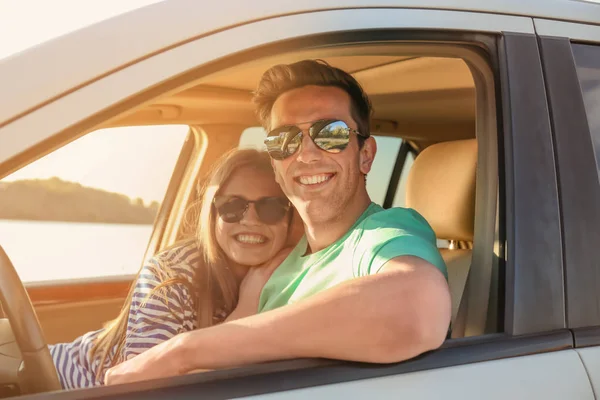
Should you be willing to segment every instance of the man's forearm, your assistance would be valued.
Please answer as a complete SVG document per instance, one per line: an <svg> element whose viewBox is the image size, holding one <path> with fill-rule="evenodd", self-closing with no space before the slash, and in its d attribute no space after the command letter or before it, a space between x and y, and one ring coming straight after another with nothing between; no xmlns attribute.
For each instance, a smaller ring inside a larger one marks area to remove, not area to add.
<svg viewBox="0 0 600 400"><path fill-rule="evenodd" d="M410 358L440 345L444 339L450 316L450 302L446 283L440 272L430 265L417 265L418 272L413 271L410 266L347 282L301 302L268 312L185 334L181 339L178 351L182 358L182 368L187 371L199 368L206 369L226 368L245 364L284 359L310 357L319 357L371 362L394 362Z"/></svg>

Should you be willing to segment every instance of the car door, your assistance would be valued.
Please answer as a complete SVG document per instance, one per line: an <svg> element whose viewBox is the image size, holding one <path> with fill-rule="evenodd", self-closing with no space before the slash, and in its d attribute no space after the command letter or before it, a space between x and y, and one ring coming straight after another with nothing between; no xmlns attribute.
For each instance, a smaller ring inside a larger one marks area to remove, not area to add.
<svg viewBox="0 0 600 400"><path fill-rule="evenodd" d="M158 17L179 22L167 35L171 41L144 38L145 50L155 45L161 48L125 62L117 59L127 53L117 51L114 57L102 62L105 75L0 127L2 145L25 127L33 129L17 143L0 148L0 167L8 170L36 155L18 156L39 146L72 138L89 128L198 79L224 71L231 66L273 54L351 44L373 46L417 41L435 45L462 44L471 50L465 53L440 51L437 56L464 56L470 63L481 101L477 107L477 138L483 145L482 154L496 162L496 169L481 172L491 189L480 202L481 214L490 214L485 208L500 198L499 222L502 227L496 257L501 258L497 284L499 321L494 330L448 341L438 350L408 362L390 365L368 365L337 361L297 360L187 376L159 382L144 383L70 393L49 394L47 398L110 397L152 398L206 395L224 398L245 396L291 398L307 395L323 397L421 397L502 398L506 397L545 398L595 398L566 322L563 253L556 161L538 42L532 18L487 13L394 7L372 8L366 3L339 4L340 9L312 11L319 6L314 2L299 10L287 5L249 11L253 17L268 14L269 18L251 22L251 17L211 33L211 19L227 14L221 9L206 12L203 38L182 23L191 13L177 2L165 2L137 15L112 21L115 33L135 22L144 33ZM45 115L57 109L72 107L77 113L56 117L40 131ZM94 33L108 32L108 24L81 33L79 39L90 45ZM492 258L493 245L483 258ZM117 69L109 63L122 62ZM77 35L64 40L75 41ZM169 218L177 224L172 212Z"/></svg>
<svg viewBox="0 0 600 400"><path fill-rule="evenodd" d="M560 193L563 206L563 219L567 306L567 324L573 331L576 349L585 366L596 393L600 390L600 299L600 254L598 247L600 238L600 27L594 25L569 23L542 19L535 19L536 29L539 34L556 141L556 151L560 174ZM596 12L600 14L600 5L596 5Z"/></svg>

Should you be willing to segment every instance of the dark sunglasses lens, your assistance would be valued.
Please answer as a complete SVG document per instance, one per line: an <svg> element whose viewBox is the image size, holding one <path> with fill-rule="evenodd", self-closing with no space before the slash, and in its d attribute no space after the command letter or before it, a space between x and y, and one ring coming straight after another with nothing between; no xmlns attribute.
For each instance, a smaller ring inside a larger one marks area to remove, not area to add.
<svg viewBox="0 0 600 400"><path fill-rule="evenodd" d="M240 198L232 198L230 199L219 202L216 203L217 211L224 222L230 223L239 222L243 217L249 203L245 200Z"/></svg>
<svg viewBox="0 0 600 400"><path fill-rule="evenodd" d="M262 222L269 225L275 224L281 221L286 215L289 209L289 204L287 200L277 197L270 197L268 198L264 198L255 203L257 213Z"/></svg>
<svg viewBox="0 0 600 400"><path fill-rule="evenodd" d="M311 134L316 145L320 148L331 153L339 153L347 147L350 139L350 129L344 121L328 121L324 127L314 126L314 130L317 134Z"/></svg>
<svg viewBox="0 0 600 400"><path fill-rule="evenodd" d="M300 146L301 140L300 130L296 127L290 127L284 126L271 131L264 142L271 157L276 160L283 160L296 152Z"/></svg>

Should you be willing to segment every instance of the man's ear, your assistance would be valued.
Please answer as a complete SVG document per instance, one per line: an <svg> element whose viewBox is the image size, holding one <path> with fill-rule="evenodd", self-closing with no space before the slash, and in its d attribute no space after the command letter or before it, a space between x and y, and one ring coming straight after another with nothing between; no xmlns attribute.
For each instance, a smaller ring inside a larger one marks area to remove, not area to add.
<svg viewBox="0 0 600 400"><path fill-rule="evenodd" d="M362 147L359 152L359 168L362 173L366 175L370 172L377 150L377 145L375 139L371 136L365 140Z"/></svg>

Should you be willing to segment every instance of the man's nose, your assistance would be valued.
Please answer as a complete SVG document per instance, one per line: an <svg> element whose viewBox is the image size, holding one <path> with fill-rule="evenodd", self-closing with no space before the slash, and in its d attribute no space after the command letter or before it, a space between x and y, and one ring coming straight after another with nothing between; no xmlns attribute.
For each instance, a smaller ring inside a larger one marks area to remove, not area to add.
<svg viewBox="0 0 600 400"><path fill-rule="evenodd" d="M249 205L248 203L248 208L240 221L241 224L252 226L255 225L259 225L261 222L259 217L258 216L255 205L254 203L250 203Z"/></svg>
<svg viewBox="0 0 600 400"><path fill-rule="evenodd" d="M302 142L300 148L298 151L297 161L305 163L310 163L315 162L321 159L322 155L321 151L317 145L313 141L308 134L302 133Z"/></svg>

